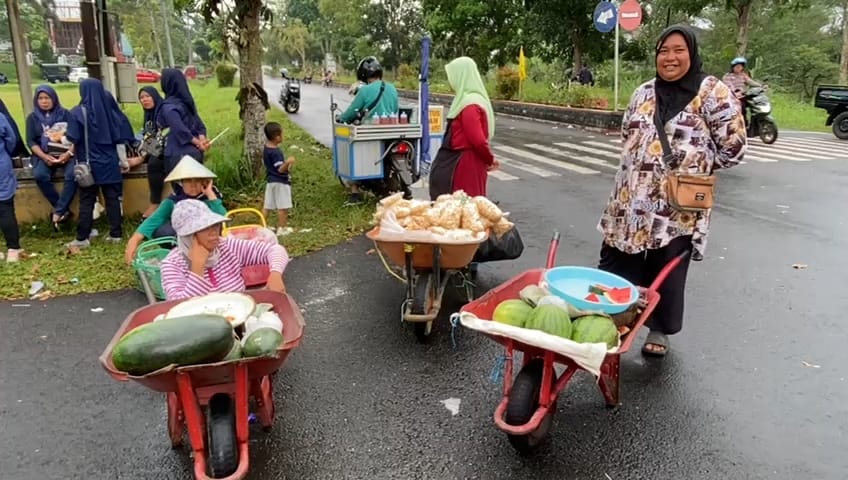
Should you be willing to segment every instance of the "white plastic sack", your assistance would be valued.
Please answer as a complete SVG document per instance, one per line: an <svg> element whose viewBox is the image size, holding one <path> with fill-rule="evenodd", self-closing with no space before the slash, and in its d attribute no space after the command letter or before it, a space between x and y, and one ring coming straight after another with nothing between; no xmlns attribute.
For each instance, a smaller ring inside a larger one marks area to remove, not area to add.
<svg viewBox="0 0 848 480"><path fill-rule="evenodd" d="M620 345L620 339L618 345L608 350L606 343L578 343L571 340L545 333L541 331L516 327L489 320L483 320L468 312L463 312L459 314L461 324L467 328L485 333L513 339L523 343L555 352L569 358L596 377L600 376L600 368L607 353L616 353Z"/></svg>
<svg viewBox="0 0 848 480"><path fill-rule="evenodd" d="M459 236L460 230L450 230L444 235L436 234L428 230L407 230L399 224L393 210L388 210L381 219L379 227L379 234L373 239L378 241L416 243L443 244L461 244L480 243L486 240L489 235L485 232L480 232L474 237Z"/></svg>

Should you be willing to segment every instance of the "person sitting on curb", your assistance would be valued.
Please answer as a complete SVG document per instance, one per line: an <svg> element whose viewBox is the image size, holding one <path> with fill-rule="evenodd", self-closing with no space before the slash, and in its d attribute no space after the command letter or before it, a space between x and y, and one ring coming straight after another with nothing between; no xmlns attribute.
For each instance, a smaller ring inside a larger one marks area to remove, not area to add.
<svg viewBox="0 0 848 480"><path fill-rule="evenodd" d="M222 202L220 192L213 186L213 179L217 178L216 174L190 156L184 156L173 170L165 179L165 183L172 182L178 182L181 187L181 192L172 194L162 202L152 215L143 221L130 238L125 249L125 261L129 265L135 257L139 245L145 240L169 236L177 236L171 224L171 217L176 204L181 201L189 199L195 199L203 201L211 211L223 215L227 212Z"/></svg>
<svg viewBox="0 0 848 480"><path fill-rule="evenodd" d="M172 222L178 237L178 246L166 256L161 265L162 286L168 300L181 299L204 295L214 292L242 292L246 290L241 270L246 266L267 264L270 268L266 289L285 293L283 274L290 258L282 245L255 240L242 240L231 236L221 237L222 225L231 219L212 211L202 201L189 199L179 203L174 207Z"/></svg>

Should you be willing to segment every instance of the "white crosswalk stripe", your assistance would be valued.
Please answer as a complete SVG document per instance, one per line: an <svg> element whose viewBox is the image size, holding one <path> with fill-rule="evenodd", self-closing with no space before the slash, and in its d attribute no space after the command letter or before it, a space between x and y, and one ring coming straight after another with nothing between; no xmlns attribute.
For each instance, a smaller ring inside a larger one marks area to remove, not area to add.
<svg viewBox="0 0 848 480"><path fill-rule="evenodd" d="M534 153L518 149L514 147L503 145L498 145L493 147L501 151L515 155L554 167L572 171L581 174L595 174L600 173L599 171L566 162L552 160Z"/></svg>
<svg viewBox="0 0 848 480"><path fill-rule="evenodd" d="M553 155L570 158L571 154L562 150L539 144L526 144L525 147L545 152ZM584 156L578 157L581 162L599 166L608 169L617 170L618 167L606 161ZM555 145L564 145L559 143L558 143Z"/></svg>
<svg viewBox="0 0 848 480"><path fill-rule="evenodd" d="M559 174L516 160L498 155L494 155L502 165L504 165L528 172L541 177L546 177L559 176Z"/></svg>
<svg viewBox="0 0 848 480"><path fill-rule="evenodd" d="M594 175L604 172L609 174L618 170L621 151L621 142L619 137L591 137L587 140L567 142L513 144L513 145L495 144L491 145L501 165L500 169L489 172L490 177L496 181L518 181L539 177L546 178L557 177L563 174ZM848 142L843 143L837 140L819 139L811 139L800 137L785 137L770 145L763 144L758 138L750 139L747 153L742 164L750 163L771 164L786 162L809 164L816 161L848 160Z"/></svg>
<svg viewBox="0 0 848 480"><path fill-rule="evenodd" d="M489 171L489 175L499 180L504 181L511 181L516 180L520 177L517 177L508 173L504 172L500 170L493 170Z"/></svg>

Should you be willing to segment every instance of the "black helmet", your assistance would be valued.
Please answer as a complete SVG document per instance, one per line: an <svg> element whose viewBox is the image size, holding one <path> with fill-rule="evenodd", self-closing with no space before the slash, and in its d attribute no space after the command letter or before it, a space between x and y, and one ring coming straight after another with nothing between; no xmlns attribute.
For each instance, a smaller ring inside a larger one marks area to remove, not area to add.
<svg viewBox="0 0 848 480"><path fill-rule="evenodd" d="M382 68L375 56L369 56L362 59L359 63L357 69L357 79L363 82L367 82L369 78L378 77L382 77Z"/></svg>

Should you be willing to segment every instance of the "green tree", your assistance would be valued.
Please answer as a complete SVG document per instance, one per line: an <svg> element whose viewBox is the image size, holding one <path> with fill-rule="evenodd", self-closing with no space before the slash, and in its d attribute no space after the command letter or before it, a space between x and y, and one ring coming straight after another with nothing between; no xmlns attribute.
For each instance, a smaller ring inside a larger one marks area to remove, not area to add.
<svg viewBox="0 0 848 480"><path fill-rule="evenodd" d="M270 107L267 95L263 87L261 26L263 21L271 21L271 10L260 0L242 0L235 2L229 2L222 0L201 0L200 9L207 24L222 22L225 44L234 46L238 53L240 88L237 98L240 105L240 117L242 121L244 142L244 154L254 173L260 172L262 168L262 151L264 143L263 129L265 121L265 113ZM179 0L175 3L176 9L184 12L193 6L191 0Z"/></svg>

